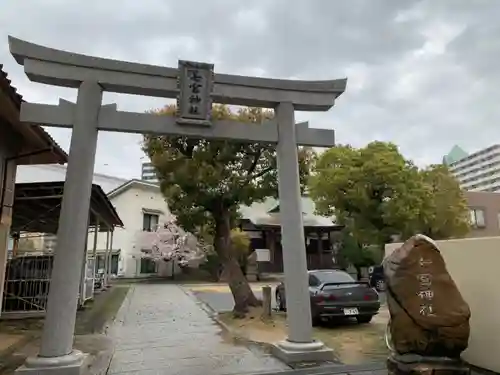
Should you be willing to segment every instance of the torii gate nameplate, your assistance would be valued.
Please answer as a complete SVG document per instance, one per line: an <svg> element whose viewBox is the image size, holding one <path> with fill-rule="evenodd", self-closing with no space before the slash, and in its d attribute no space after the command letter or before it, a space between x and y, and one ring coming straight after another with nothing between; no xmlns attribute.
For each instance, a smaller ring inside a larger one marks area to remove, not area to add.
<svg viewBox="0 0 500 375"><path fill-rule="evenodd" d="M214 73L214 65L210 64L180 60L178 70L179 77L178 84L179 94L177 98L177 123L189 125L210 125L210 118L212 102L212 92Z"/></svg>

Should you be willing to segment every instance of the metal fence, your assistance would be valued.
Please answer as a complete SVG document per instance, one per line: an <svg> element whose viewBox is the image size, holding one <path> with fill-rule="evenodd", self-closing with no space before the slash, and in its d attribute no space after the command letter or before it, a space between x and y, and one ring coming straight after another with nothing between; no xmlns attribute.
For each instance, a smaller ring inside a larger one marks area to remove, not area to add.
<svg viewBox="0 0 500 375"><path fill-rule="evenodd" d="M44 315L46 309L53 266L53 249L57 239L56 236L42 233L26 233L21 236L16 249L12 243L9 248L4 283L4 292L1 296L1 312L2 318L14 318ZM79 299L81 304L94 297L96 277L99 267L104 267L104 254L97 265L91 253L87 251L87 260L82 275L80 291L83 297ZM98 287L102 289L102 282Z"/></svg>
<svg viewBox="0 0 500 375"><path fill-rule="evenodd" d="M29 252L13 257L7 261L2 304L2 314L17 313L26 315L26 313L44 313L46 308L53 264L53 255L40 252ZM84 297L82 303L92 298L95 291L94 284L95 280L94 259L90 258L87 261L83 292Z"/></svg>
<svg viewBox="0 0 500 375"><path fill-rule="evenodd" d="M39 255L28 254L8 259L6 267L6 272L2 305L2 313L7 312L44 312L46 307L49 288L52 270L53 256L45 254Z"/></svg>

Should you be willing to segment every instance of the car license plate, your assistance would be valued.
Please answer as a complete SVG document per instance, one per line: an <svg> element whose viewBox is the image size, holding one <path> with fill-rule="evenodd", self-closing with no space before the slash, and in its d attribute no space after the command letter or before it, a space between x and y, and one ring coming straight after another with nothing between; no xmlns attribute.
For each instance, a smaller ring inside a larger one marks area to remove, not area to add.
<svg viewBox="0 0 500 375"><path fill-rule="evenodd" d="M349 316L358 315L359 313L357 308L344 308L343 311L344 311L344 315Z"/></svg>

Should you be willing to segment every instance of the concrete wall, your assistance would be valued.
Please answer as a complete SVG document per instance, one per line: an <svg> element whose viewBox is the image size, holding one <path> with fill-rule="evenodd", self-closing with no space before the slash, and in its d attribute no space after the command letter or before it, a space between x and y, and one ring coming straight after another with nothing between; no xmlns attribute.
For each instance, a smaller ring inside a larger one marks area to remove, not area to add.
<svg viewBox="0 0 500 375"><path fill-rule="evenodd" d="M500 305L499 278L498 273L500 262L500 237L486 237L455 240L436 241L446 263L448 270L471 309L471 334L469 342L469 347L463 354L463 359L476 366L500 373L500 322ZM402 244L387 244L385 248L386 257Z"/></svg>

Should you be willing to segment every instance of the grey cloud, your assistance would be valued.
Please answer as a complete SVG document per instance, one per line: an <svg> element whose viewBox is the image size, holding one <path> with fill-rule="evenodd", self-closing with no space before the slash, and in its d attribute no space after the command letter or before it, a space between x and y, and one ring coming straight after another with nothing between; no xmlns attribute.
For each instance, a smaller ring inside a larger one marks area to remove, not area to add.
<svg viewBox="0 0 500 375"><path fill-rule="evenodd" d="M241 65L251 61L261 64L271 76L297 76L318 77L341 68L354 62L360 61L370 64L377 64L394 58L398 58L400 54L417 47L423 43L423 38L405 25L396 23L394 18L412 2L382 1L377 2L360 0L350 1L334 1L322 0L313 2L280 0L271 2L265 14L269 24L269 33L257 35L250 45L233 43L224 44L228 55L234 56Z"/></svg>
<svg viewBox="0 0 500 375"><path fill-rule="evenodd" d="M26 100L55 103L60 96L74 101L75 91L30 83L8 53L6 35L11 34L37 43L81 53L175 67L179 58L214 62L218 72L287 78L316 79L349 78L347 91L329 113L297 113L298 120L309 120L313 127L336 128L338 141L359 146L375 139L394 141L405 154L422 164L439 161L444 153L456 142L470 151L500 141L494 130L500 114L496 100L500 95L500 70L496 63L500 58L500 27L496 21L500 16L500 3L495 0L354 0L344 1L322 0L243 0L183 1L151 0L145 1L119 0L46 0L40 3L12 1L2 7L0 15L0 60ZM139 136L104 133L100 136L98 150L98 171L127 177L137 176L140 170ZM105 94L105 102L117 102L120 108L135 111L159 107L165 103L164 99ZM50 130L64 146L69 144L68 131ZM443 35L443 29L454 31Z"/></svg>

